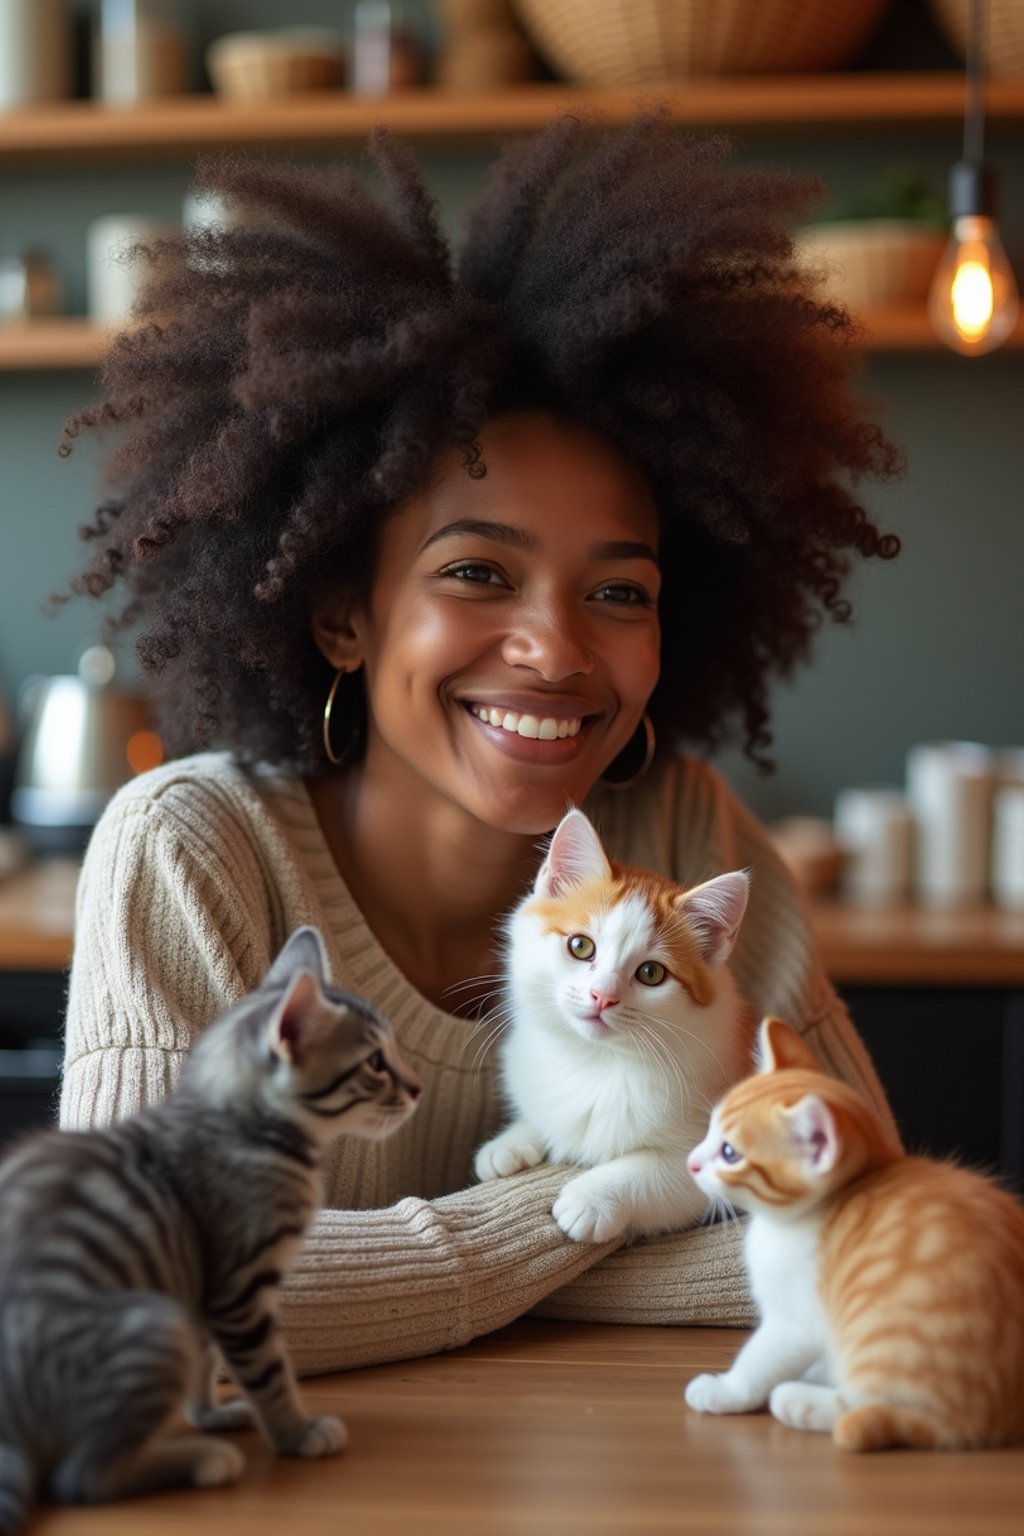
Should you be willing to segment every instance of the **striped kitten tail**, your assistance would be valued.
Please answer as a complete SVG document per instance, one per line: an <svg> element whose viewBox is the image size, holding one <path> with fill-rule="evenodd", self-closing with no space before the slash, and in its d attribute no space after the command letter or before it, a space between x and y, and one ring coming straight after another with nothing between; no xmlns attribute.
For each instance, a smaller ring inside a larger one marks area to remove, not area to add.
<svg viewBox="0 0 1024 1536"><path fill-rule="evenodd" d="M35 1478L28 1459L21 1450L11 1444L0 1444L0 1536L16 1536L26 1522L35 1494Z"/></svg>

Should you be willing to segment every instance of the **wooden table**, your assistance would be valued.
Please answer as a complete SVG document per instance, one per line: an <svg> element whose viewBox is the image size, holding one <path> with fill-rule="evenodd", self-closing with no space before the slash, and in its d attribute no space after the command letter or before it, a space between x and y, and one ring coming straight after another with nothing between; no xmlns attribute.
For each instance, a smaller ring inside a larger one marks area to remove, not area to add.
<svg viewBox="0 0 1024 1536"><path fill-rule="evenodd" d="M1019 1536L1024 1526L1024 1448L971 1454L900 1452L855 1456L836 1451L829 1438L786 1429L766 1415L706 1417L690 1413L681 1397L690 1375L726 1366L745 1335L733 1330L630 1328L525 1321L452 1354L302 1383L309 1406L343 1414L351 1441L345 1457L313 1464L278 1460L251 1433L235 1437L250 1457L246 1476L234 1489L159 1495L91 1510L45 1510L32 1525L30 1536L224 1536L312 1536L335 1531L350 1536L688 1536Z"/></svg>

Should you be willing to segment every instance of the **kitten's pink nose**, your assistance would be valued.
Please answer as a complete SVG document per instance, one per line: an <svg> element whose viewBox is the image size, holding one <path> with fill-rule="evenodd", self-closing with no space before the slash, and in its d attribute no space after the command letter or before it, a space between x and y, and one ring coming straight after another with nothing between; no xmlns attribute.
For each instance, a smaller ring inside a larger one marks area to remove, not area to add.
<svg viewBox="0 0 1024 1536"><path fill-rule="evenodd" d="M688 1158L687 1163L687 1167L691 1174L697 1174L701 1169L701 1163L700 1159L696 1153L691 1153Z"/></svg>
<svg viewBox="0 0 1024 1536"><path fill-rule="evenodd" d="M591 989L590 994L598 1011L602 1012L607 1008L616 1005L619 1001L618 996L609 994Z"/></svg>

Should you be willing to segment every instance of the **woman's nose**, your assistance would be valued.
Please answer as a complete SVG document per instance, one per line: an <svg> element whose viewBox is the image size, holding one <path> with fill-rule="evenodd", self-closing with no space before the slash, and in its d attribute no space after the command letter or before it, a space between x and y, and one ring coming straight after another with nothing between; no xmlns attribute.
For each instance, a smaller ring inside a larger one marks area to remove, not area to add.
<svg viewBox="0 0 1024 1536"><path fill-rule="evenodd" d="M510 665L531 668L548 682L592 672L594 661L576 616L559 607L553 606L521 617L515 628L507 635L503 647L504 658Z"/></svg>

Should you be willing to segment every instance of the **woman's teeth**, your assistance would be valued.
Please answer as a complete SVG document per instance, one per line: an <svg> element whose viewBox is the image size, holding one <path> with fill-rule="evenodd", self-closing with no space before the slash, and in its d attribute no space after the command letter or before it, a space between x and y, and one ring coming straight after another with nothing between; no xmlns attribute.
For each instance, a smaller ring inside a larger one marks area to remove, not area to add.
<svg viewBox="0 0 1024 1536"><path fill-rule="evenodd" d="M488 724L525 738L545 740L552 740L575 736L579 732L582 722L580 718L558 720L552 717L541 717L474 705L470 707L476 716Z"/></svg>

